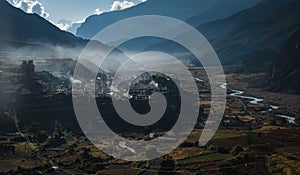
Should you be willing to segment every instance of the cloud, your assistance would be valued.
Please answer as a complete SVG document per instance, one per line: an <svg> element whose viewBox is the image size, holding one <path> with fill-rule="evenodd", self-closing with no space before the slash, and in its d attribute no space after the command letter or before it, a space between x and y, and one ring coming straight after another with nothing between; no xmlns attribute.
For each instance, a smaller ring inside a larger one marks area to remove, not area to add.
<svg viewBox="0 0 300 175"><path fill-rule="evenodd" d="M134 2L128 1L124 0L126 1L115 1L112 3L110 11L122 10L128 8L129 8L135 5Z"/></svg>
<svg viewBox="0 0 300 175"><path fill-rule="evenodd" d="M141 3L148 1L146 0L140 0L140 2L143 2Z"/></svg>
<svg viewBox="0 0 300 175"><path fill-rule="evenodd" d="M70 32L74 34L76 34L77 28L85 21L88 16L76 22L72 22L71 20L62 19L58 21L58 23L51 22L55 25L62 30L64 30ZM91 13L94 14L99 15L103 13L104 12L99 9L101 8L97 8Z"/></svg>
<svg viewBox="0 0 300 175"><path fill-rule="evenodd" d="M104 12L99 9L101 8L97 8L94 10L94 14L98 15L103 13Z"/></svg>
<svg viewBox="0 0 300 175"><path fill-rule="evenodd" d="M72 21L70 20L61 19L61 21L60 19L56 25L55 23L56 26L62 30L68 30L71 26L72 28Z"/></svg>
<svg viewBox="0 0 300 175"><path fill-rule="evenodd" d="M75 34L78 27L85 21L88 16L84 18L83 19L76 22L72 22L71 20L62 19L57 22L59 23L53 23L52 21L52 23L62 30L68 31L74 34ZM101 8L96 8L93 13L94 14L99 15L103 13L104 12L99 9Z"/></svg>
<svg viewBox="0 0 300 175"><path fill-rule="evenodd" d="M41 14L43 14L43 8L42 10L43 6L42 8L41 4L37 4L33 6L32 9L32 13Z"/></svg>
<svg viewBox="0 0 300 175"><path fill-rule="evenodd" d="M49 13L46 12L44 7L42 3L37 0L9 0L10 3L14 6L21 9L26 12L29 13L35 13L41 16L42 17L47 18L49 17Z"/></svg>
<svg viewBox="0 0 300 175"><path fill-rule="evenodd" d="M52 23L62 30L68 31L74 34L75 34L78 27L85 21L88 16L84 18L83 19L76 22L72 22L71 20L62 19L57 22L59 23L53 23L52 21ZM101 8L97 8L93 11L92 15L93 14L99 15L103 13L104 12L99 9Z"/></svg>

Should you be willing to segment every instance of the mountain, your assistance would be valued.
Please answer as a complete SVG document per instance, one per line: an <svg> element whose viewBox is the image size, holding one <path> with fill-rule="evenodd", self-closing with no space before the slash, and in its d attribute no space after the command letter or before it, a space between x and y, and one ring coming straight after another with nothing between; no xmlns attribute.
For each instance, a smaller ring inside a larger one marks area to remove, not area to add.
<svg viewBox="0 0 300 175"><path fill-rule="evenodd" d="M3 52L10 52L6 54L12 59L23 59L27 57L36 58L43 58L62 57L60 58L68 57L77 58L81 50L88 42L88 41L75 36L72 34L61 30L52 24L48 21L36 14L28 14L19 9L14 7L5 0L0 0L0 19L1 23L0 28L0 42L1 40L0 49ZM103 46L100 42L99 46Z"/></svg>
<svg viewBox="0 0 300 175"><path fill-rule="evenodd" d="M5 0L0 0L0 19L1 23L0 28L0 52L5 52L3 57L9 57L6 59L23 59L28 58L32 59L43 58L71 58L76 59L89 41L94 48L90 49L90 53L96 54L102 51L111 48L97 41L90 42L91 41L77 37L70 33L61 30L43 18L36 14L28 14L19 9L12 6ZM116 49L109 57L107 63L110 68L115 68L123 61L128 58L120 51ZM97 57L91 59L97 59Z"/></svg>
<svg viewBox="0 0 300 175"><path fill-rule="evenodd" d="M146 15L160 15L172 17L181 20L187 20L196 15L202 20L196 22L192 19L190 20L192 24L196 24L198 25L219 19L232 15L244 9L254 5L261 0L226 0L226 2L223 0L157 0L149 0L145 2L138 5L125 10L109 12L98 15L93 15L87 18L85 22L77 29L77 34L75 35L85 38L91 38L95 35L101 30L109 25L114 23L120 20L128 18L135 16Z"/></svg>
<svg viewBox="0 0 300 175"><path fill-rule="evenodd" d="M85 45L87 41L79 38L67 32L62 31L58 28L43 18L36 14L28 14L19 9L12 6L5 0L0 0L0 19L1 23L0 28L0 40L13 41L27 43L41 43L49 45L56 45L68 47L72 47L81 46Z"/></svg>
<svg viewBox="0 0 300 175"><path fill-rule="evenodd" d="M197 15L192 17L187 20L186 21L186 22L195 27L197 27L203 24L225 18L235 14L243 10L253 6L259 3L262 0L248 1L226 1L222 0L224 1L215 1L215 2L207 11L203 11ZM212 10L217 11L217 13L213 13L209 12Z"/></svg>
<svg viewBox="0 0 300 175"><path fill-rule="evenodd" d="M290 37L285 44L280 53L275 59L269 62L267 71L268 75L266 79L267 79L268 89L272 91L279 92L285 92L293 94L300 94L300 38L300 30L299 30Z"/></svg>
<svg viewBox="0 0 300 175"><path fill-rule="evenodd" d="M243 64L244 71L250 71L255 72L263 70L266 65L265 63L269 61L279 54L279 51L285 42L291 35L291 34L300 29L300 0L263 0L258 4L226 18L218 20L198 26L197 29L207 38L214 48L220 59L223 64ZM167 41L169 42L162 42L159 44L153 45L145 50L155 50L166 51L170 53L179 51L180 49L177 44ZM195 24L197 18L192 18ZM192 57L190 54L185 57ZM199 18L200 22L203 19Z"/></svg>
<svg viewBox="0 0 300 175"><path fill-rule="evenodd" d="M78 28L81 26L82 22L77 22L79 23L73 23L69 29L67 29L67 32L69 32L73 34L76 34Z"/></svg>
<svg viewBox="0 0 300 175"><path fill-rule="evenodd" d="M245 10L228 18L202 25L197 28L212 44L217 52L222 62L226 64L241 63L245 60L249 59L251 63L255 58L258 62L262 59L268 59L264 57L276 55L281 47L291 34L300 29L300 0L264 0L255 6Z"/></svg>

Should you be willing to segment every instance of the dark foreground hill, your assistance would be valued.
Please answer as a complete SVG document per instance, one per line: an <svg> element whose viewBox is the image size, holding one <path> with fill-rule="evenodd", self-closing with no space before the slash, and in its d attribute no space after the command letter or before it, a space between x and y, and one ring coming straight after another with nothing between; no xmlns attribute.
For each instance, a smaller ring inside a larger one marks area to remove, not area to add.
<svg viewBox="0 0 300 175"><path fill-rule="evenodd" d="M278 92L284 92L300 94L300 30L299 30L291 36L285 44L279 55L276 59L272 60L269 64L268 75L269 81L268 79L269 88L270 90Z"/></svg>

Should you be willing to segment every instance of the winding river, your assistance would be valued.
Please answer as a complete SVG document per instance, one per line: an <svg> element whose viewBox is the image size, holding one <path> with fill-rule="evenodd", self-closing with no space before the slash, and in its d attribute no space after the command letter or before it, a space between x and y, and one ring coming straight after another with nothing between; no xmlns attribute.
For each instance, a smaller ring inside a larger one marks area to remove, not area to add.
<svg viewBox="0 0 300 175"><path fill-rule="evenodd" d="M265 100L261 98L254 97L242 95L246 93L243 91L238 90L234 90L230 89L231 93L228 95L231 96L243 99L247 99L248 102L252 104L264 104L265 102ZM288 115L277 114L276 116L284 119L290 123L292 124L296 124L295 117L287 116ZM266 110L262 111L261 112L261 113L265 113L270 112L276 110L280 108L280 106L271 105L269 104L265 104L269 107ZM228 89L227 88L228 83L219 83L220 88L224 89ZM206 82L208 81L199 78L195 78L196 81L201 82Z"/></svg>

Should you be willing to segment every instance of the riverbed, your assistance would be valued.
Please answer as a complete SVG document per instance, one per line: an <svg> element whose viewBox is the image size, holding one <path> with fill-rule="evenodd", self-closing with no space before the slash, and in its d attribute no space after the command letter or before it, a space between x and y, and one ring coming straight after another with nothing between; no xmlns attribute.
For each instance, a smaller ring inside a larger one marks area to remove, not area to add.
<svg viewBox="0 0 300 175"><path fill-rule="evenodd" d="M244 91L232 89L231 90L230 88L229 93L230 91L229 96L238 97L236 98L246 99L246 102L257 105L259 104L263 104L269 107L265 110L260 112L262 113L265 113L272 112L272 111L280 109L280 106L278 106L271 104L267 104L263 98L259 98L251 96L246 96ZM285 119L288 122L292 124L296 124L295 120L297 119L294 117L281 114L276 114L275 116ZM219 87L223 89L227 89L228 83L221 83L220 81L219 86ZM207 82L207 80L204 80L199 78L195 78L196 81L201 82Z"/></svg>

